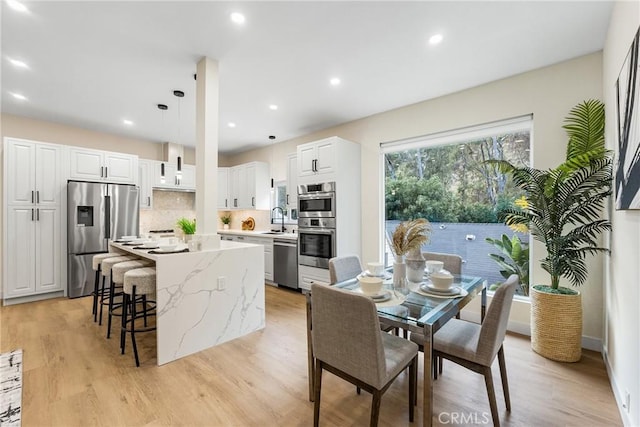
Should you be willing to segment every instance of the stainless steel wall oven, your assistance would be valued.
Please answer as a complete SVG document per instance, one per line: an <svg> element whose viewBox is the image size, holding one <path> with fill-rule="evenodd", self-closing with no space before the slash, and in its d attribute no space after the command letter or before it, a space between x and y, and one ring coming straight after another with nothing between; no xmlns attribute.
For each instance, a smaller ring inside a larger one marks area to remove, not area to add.
<svg viewBox="0 0 640 427"><path fill-rule="evenodd" d="M298 247L298 264L314 267L328 269L328 265L329 259L336 256L336 239L335 218L299 218L298 223L299 242Z"/></svg>
<svg viewBox="0 0 640 427"><path fill-rule="evenodd" d="M299 185L298 190L298 218L335 218L335 205L336 201L335 196L335 182L327 182L325 183L315 184Z"/></svg>

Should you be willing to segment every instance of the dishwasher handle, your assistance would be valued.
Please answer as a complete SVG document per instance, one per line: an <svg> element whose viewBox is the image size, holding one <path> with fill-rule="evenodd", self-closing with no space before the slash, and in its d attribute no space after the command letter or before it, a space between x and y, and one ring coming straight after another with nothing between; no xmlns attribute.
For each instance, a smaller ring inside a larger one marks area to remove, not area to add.
<svg viewBox="0 0 640 427"><path fill-rule="evenodd" d="M281 246L297 248L297 243L293 243L288 241L276 240L274 240L274 246Z"/></svg>

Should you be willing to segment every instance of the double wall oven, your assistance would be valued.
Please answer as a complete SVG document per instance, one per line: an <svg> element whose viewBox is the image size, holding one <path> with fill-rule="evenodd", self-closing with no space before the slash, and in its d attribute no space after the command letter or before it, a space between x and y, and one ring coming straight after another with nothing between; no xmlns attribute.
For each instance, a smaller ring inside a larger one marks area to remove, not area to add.
<svg viewBox="0 0 640 427"><path fill-rule="evenodd" d="M300 185L298 189L298 206L299 210L298 227L299 238L298 251L298 264L314 267L328 269L329 259L336 256L335 181L317 184Z"/></svg>

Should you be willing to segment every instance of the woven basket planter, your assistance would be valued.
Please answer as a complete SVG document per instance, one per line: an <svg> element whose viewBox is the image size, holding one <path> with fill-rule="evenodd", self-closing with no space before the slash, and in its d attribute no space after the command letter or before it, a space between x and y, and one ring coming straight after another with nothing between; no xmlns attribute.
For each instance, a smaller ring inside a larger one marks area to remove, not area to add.
<svg viewBox="0 0 640 427"><path fill-rule="evenodd" d="M578 362L581 357L582 313L581 294L571 295L553 294L537 291L534 286L530 287L531 307L531 345L533 350L544 357L552 360L564 362Z"/></svg>

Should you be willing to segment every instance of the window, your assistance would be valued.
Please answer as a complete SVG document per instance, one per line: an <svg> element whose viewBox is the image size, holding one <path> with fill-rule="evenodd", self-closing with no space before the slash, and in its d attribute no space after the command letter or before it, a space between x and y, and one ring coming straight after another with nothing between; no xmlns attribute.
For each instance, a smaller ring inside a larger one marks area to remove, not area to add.
<svg viewBox="0 0 640 427"><path fill-rule="evenodd" d="M504 159L516 164L530 164L530 153L532 118L529 116L402 141L383 144L385 231L392 233L399 222L422 217L430 220L432 228L431 241L422 247L422 251L459 254L464 259L463 274L485 277L490 285L504 281L501 270L508 274L511 267L527 273L523 280L528 280L528 250L529 236L513 231L499 220L499 212L524 195L494 166L484 162L489 159ZM517 241L512 239L520 240L523 252L510 254L509 246ZM523 295L529 294L526 284L518 292ZM391 261L391 255L387 245L384 258Z"/></svg>
<svg viewBox="0 0 640 427"><path fill-rule="evenodd" d="M284 217L284 223L297 224L297 209L288 209L286 205L286 197L287 193L286 184L284 181L274 182L274 187L272 190L271 205L272 209L271 214L271 224L279 224L282 220L283 215ZM274 209L279 206L282 210L278 209Z"/></svg>

